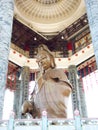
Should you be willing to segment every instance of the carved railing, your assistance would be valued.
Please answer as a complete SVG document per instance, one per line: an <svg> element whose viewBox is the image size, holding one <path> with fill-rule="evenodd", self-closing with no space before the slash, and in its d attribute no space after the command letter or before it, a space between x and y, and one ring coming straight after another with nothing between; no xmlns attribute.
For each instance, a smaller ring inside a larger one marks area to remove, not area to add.
<svg viewBox="0 0 98 130"><path fill-rule="evenodd" d="M48 123L47 130L54 130L52 129L59 130L66 130L64 129L71 130L98 130L98 118L94 119L96 118L84 118L86 119L81 119L81 129L76 129L75 123L75 119L48 119ZM18 119L14 120L14 125L13 129L8 129L8 122L10 121L6 120L0 120L0 130L33 130L31 129L36 130L43 130L42 127L42 119Z"/></svg>

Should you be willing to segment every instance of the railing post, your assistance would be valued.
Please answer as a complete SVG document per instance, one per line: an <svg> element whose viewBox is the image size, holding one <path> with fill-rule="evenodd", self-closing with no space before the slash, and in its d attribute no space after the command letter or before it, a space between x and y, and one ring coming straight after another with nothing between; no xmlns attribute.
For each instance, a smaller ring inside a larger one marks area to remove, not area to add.
<svg viewBox="0 0 98 130"><path fill-rule="evenodd" d="M47 112L46 111L42 111L42 130L48 130L48 125Z"/></svg>
<svg viewBox="0 0 98 130"><path fill-rule="evenodd" d="M75 124L75 130L82 130L82 127L80 115L79 111L76 109L74 112Z"/></svg>
<svg viewBox="0 0 98 130"><path fill-rule="evenodd" d="M13 112L11 112L10 117L8 123L8 125L7 130L14 130L14 121L15 113Z"/></svg>

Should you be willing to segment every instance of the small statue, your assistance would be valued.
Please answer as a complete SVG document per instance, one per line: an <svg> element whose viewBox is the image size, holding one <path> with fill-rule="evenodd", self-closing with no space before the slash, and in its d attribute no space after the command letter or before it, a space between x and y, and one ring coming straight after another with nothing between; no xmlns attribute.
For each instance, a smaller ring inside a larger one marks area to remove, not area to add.
<svg viewBox="0 0 98 130"><path fill-rule="evenodd" d="M72 87L68 80L67 76L66 75L62 69L57 69L56 66L54 58L52 54L49 49L45 45L41 44L38 49L37 60L40 70L40 75L38 79L37 78L37 83L35 87L33 92L32 93L31 101L26 101L25 102L23 105L23 110L27 107L26 111L22 111L22 114L24 114L28 112L32 114L33 118L40 118L41 116L42 111L47 111L47 114L48 118L67 118L67 112L68 100L72 90ZM26 103L27 102L30 104L28 106ZM30 107L31 109L28 108Z"/></svg>

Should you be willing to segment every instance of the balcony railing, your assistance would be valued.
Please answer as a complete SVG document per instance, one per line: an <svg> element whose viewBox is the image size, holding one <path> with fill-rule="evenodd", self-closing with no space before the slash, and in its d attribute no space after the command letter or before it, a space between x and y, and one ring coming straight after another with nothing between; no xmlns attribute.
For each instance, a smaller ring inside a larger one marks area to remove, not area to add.
<svg viewBox="0 0 98 130"><path fill-rule="evenodd" d="M47 122L48 126L47 124L47 128L43 129L45 128L42 126L43 124L42 122L44 121L41 119L17 119L13 121L15 122L11 125L10 123L11 127L8 127L9 123L9 121L7 120L1 120L0 123L0 130L94 130L98 130L98 117L97 119L93 118L88 118L86 119L81 119L81 124L81 128L79 128L77 129L75 121L76 123L76 120L74 119L48 119ZM78 127L80 124L78 123L77 123ZM13 124L13 128L12 126Z"/></svg>

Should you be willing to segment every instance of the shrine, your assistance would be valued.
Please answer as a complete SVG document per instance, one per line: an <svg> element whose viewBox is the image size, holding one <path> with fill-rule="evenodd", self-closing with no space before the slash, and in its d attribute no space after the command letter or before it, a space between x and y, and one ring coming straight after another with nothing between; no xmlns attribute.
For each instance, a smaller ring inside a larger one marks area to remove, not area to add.
<svg viewBox="0 0 98 130"><path fill-rule="evenodd" d="M4 129L5 130L24 130L28 129L45 130L59 129L64 130L64 129L71 130L83 130L98 129L98 105L96 101L98 88L97 89L98 83L98 35L98 0L76 0L72 1L62 0L7 0L1 0L0 5L0 73L0 130ZM26 113L22 113L22 106L25 101L30 101L32 108L28 109ZM40 48L41 53L38 56L38 48L43 44L44 47ZM34 111L35 110L39 110L40 116ZM48 64L45 65L47 59ZM52 59L50 63L48 60ZM33 110L33 116L31 115ZM33 101L32 98L34 98L34 103ZM48 51L49 57L47 54ZM34 105L36 109L34 109Z"/></svg>

